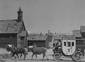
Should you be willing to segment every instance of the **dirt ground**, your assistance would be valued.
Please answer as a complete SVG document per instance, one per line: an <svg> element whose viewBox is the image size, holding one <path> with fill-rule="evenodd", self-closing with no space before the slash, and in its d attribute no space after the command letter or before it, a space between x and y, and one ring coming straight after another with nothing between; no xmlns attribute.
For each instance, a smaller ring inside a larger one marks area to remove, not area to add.
<svg viewBox="0 0 85 62"><path fill-rule="evenodd" d="M52 52L48 52L47 57L49 60L47 60L45 56L44 60L41 59L43 58L42 55L38 55L37 59L34 55L33 60L31 57L32 53L30 51L28 54L25 61L24 59L23 61L23 56L21 59L17 59L11 58L8 54L8 53L5 49L1 49L0 47L0 62L75 62L71 60L54 60L50 53ZM85 62L85 61L81 61L81 62ZM50 55L49 56L49 54L50 54Z"/></svg>
<svg viewBox="0 0 85 62"><path fill-rule="evenodd" d="M0 60L0 62L74 62L74 61L62 60L54 60L56 61L52 60L14 60L6 59L2 59L4 60ZM85 61L81 61L81 62L85 62Z"/></svg>

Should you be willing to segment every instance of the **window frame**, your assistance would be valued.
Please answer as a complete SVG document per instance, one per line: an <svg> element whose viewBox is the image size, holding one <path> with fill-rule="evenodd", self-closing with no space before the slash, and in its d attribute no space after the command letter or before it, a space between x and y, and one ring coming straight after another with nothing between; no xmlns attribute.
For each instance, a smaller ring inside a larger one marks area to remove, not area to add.
<svg viewBox="0 0 85 62"><path fill-rule="evenodd" d="M66 42L64 42L64 46L66 46Z"/></svg>
<svg viewBox="0 0 85 62"><path fill-rule="evenodd" d="M71 42L67 42L68 45L66 46L71 47Z"/></svg>

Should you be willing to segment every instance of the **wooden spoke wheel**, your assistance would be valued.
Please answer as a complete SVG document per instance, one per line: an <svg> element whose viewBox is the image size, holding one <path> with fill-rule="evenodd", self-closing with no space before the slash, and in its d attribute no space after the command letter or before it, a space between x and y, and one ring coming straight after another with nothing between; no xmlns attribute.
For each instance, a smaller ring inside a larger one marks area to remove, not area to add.
<svg viewBox="0 0 85 62"><path fill-rule="evenodd" d="M72 59L78 61L81 59L82 53L83 52L77 52L72 55Z"/></svg>
<svg viewBox="0 0 85 62"><path fill-rule="evenodd" d="M62 53L56 53L55 52L54 57L56 60L60 58L62 55Z"/></svg>

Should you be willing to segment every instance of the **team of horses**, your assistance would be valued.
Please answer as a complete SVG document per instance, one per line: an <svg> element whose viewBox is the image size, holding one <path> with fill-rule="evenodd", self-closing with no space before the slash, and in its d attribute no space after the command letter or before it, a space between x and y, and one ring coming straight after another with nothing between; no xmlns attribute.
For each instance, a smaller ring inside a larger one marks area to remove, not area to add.
<svg viewBox="0 0 85 62"><path fill-rule="evenodd" d="M49 49L45 47L37 47L35 44L29 47L19 48L18 48L13 45L7 45L6 51L7 50L9 52L10 52L11 57L20 58L23 56L24 56L24 60L28 54L29 50L31 50L29 51L33 53L32 54L31 59L32 57L32 60L35 55L37 59L37 55L38 55L42 54L43 56L43 60L46 56L47 60L48 58L46 54ZM59 55L60 55L61 51L61 47L60 46L58 43L57 46L52 48L51 49L53 53L52 55L53 57L56 56L56 52L57 51L60 51L60 52L58 52L57 53L59 53Z"/></svg>
<svg viewBox="0 0 85 62"><path fill-rule="evenodd" d="M43 60L46 55L47 58L46 54L47 48L43 47L40 47L34 46L31 48L27 47L23 48L18 48L14 46L9 46L9 44L7 48L6 48L9 53L10 51L10 54L11 56L17 58L15 57L21 58L23 55L25 60L27 53L28 55L29 49L30 49L32 53L32 60L34 55L35 55L37 59L37 55L38 55L42 54L43 56Z"/></svg>

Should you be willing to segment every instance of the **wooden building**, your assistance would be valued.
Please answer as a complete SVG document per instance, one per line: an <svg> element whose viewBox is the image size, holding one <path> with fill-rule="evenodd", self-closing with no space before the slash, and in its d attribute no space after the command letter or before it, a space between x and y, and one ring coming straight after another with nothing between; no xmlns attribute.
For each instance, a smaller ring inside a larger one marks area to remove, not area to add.
<svg viewBox="0 0 85 62"><path fill-rule="evenodd" d="M35 44L39 47L44 47L49 48L50 47L49 44L52 40L52 36L51 35L47 33L48 34L43 35L45 34L29 34L27 38L28 42L28 44L27 42L28 46L31 46Z"/></svg>
<svg viewBox="0 0 85 62"><path fill-rule="evenodd" d="M29 34L27 38L28 42L28 46L32 46L32 45L36 44L36 46L41 47L46 47L46 43L45 45L46 41L46 36L42 34Z"/></svg>
<svg viewBox="0 0 85 62"><path fill-rule="evenodd" d="M15 46L20 47L22 46L22 44L23 44L23 46L25 45L26 42L25 41L26 41L26 37L27 37L27 32L23 21L23 11L21 10L21 8L19 8L19 11L17 12L18 13L18 16L17 19L9 19L9 20L0 20L0 47L6 47L7 44L12 44L15 45ZM24 43L24 44L23 43Z"/></svg>

